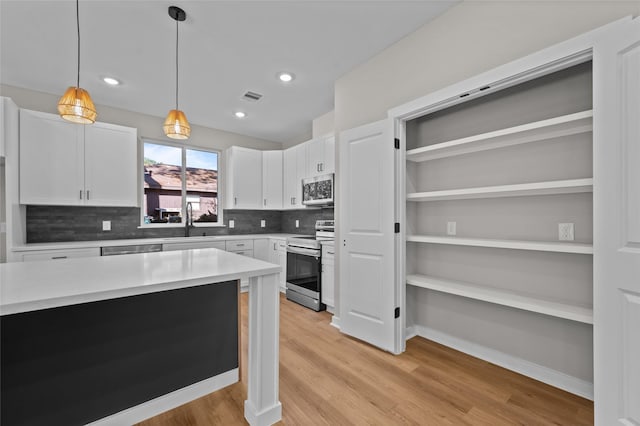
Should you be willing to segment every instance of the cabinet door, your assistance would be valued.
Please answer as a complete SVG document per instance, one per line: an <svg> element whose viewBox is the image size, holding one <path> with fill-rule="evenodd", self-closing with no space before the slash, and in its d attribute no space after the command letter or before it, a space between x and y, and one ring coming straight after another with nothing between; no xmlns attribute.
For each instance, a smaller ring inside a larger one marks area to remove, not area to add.
<svg viewBox="0 0 640 426"><path fill-rule="evenodd" d="M227 200L226 204L228 209L260 209L262 205L262 152L257 150L233 146L227 150Z"/></svg>
<svg viewBox="0 0 640 426"><path fill-rule="evenodd" d="M284 186L283 209L296 209L303 208L302 201L302 180L305 176L306 172L306 147L302 144L290 148L284 151Z"/></svg>
<svg viewBox="0 0 640 426"><path fill-rule="evenodd" d="M283 153L280 149L276 151L264 151L262 154L262 160L263 169L262 173L263 193L263 209L274 209L279 210L283 208Z"/></svg>
<svg viewBox="0 0 640 426"><path fill-rule="evenodd" d="M257 239L253 240L253 257L257 259L265 261L269 261L269 240L265 238L266 239Z"/></svg>
<svg viewBox="0 0 640 426"><path fill-rule="evenodd" d="M333 259L326 261L323 258L322 266L321 281L322 285L321 302L331 307L335 306L334 296L335 292L334 265Z"/></svg>
<svg viewBox="0 0 640 426"><path fill-rule="evenodd" d="M269 243L269 262L277 264L281 266L279 278L280 287L282 291L286 290L286 243L281 240L271 239Z"/></svg>
<svg viewBox="0 0 640 426"><path fill-rule="evenodd" d="M331 136L324 139L324 160L321 168L323 174L335 173L335 136Z"/></svg>
<svg viewBox="0 0 640 426"><path fill-rule="evenodd" d="M26 110L20 110L20 204L60 205L84 205L84 183L82 134L84 126L65 121L56 115Z"/></svg>
<svg viewBox="0 0 640 426"><path fill-rule="evenodd" d="M294 205L295 189L294 184L297 178L296 171L297 164L296 160L296 152L293 147L288 149L284 150L283 157L283 185L284 189L283 196L283 209L292 209Z"/></svg>
<svg viewBox="0 0 640 426"><path fill-rule="evenodd" d="M294 200L293 207L298 209L305 207L302 203L302 180L306 177L306 167L307 161L306 148L304 143L294 147L296 158L296 176L293 189L294 191Z"/></svg>
<svg viewBox="0 0 640 426"><path fill-rule="evenodd" d="M96 123L90 126L85 126L84 161L86 200L86 205L105 206L138 206L138 181L137 176L138 164L137 129L103 123Z"/></svg>
<svg viewBox="0 0 640 426"><path fill-rule="evenodd" d="M324 160L324 139L314 139L309 141L304 144L306 148L306 161L307 165L306 169L307 171L303 177L312 177L317 176L322 174L321 166Z"/></svg>

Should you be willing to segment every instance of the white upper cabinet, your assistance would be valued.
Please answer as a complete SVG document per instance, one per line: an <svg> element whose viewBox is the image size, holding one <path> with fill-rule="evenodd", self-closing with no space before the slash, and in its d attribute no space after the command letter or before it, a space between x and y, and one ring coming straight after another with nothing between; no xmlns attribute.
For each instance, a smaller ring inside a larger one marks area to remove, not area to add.
<svg viewBox="0 0 640 426"><path fill-rule="evenodd" d="M302 144L289 148L284 151L284 186L283 209L296 209L305 208L302 204L302 179L306 177L307 168L306 165L307 153L305 144Z"/></svg>
<svg viewBox="0 0 640 426"><path fill-rule="evenodd" d="M226 150L226 208L231 209L261 209L263 205L262 190L262 152L258 150L234 146Z"/></svg>
<svg viewBox="0 0 640 426"><path fill-rule="evenodd" d="M273 209L280 210L283 206L283 151L279 150L267 151L262 152L262 180L263 202L263 208L273 210Z"/></svg>
<svg viewBox="0 0 640 426"><path fill-rule="evenodd" d="M312 177L335 172L335 137L333 136L326 137L314 139L305 143L307 159L307 171L304 177Z"/></svg>
<svg viewBox="0 0 640 426"><path fill-rule="evenodd" d="M63 205L127 206L137 206L137 129L101 123L85 126L67 122L56 115L28 110L20 110L20 204Z"/></svg>
<svg viewBox="0 0 640 426"><path fill-rule="evenodd" d="M136 129L103 123L96 123L84 128L85 133L84 152L84 165L86 200L86 205L105 206L136 206L138 202L137 172L138 168L136 139L137 133Z"/></svg>

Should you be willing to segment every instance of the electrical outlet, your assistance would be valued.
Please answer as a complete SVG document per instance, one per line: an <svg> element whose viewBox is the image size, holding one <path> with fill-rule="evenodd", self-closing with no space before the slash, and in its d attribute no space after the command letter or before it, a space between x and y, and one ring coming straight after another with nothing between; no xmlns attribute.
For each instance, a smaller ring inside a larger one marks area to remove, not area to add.
<svg viewBox="0 0 640 426"><path fill-rule="evenodd" d="M295 227L298 228L299 228L299 220L295 220Z"/></svg>
<svg viewBox="0 0 640 426"><path fill-rule="evenodd" d="M559 237L558 237L560 241L574 241L574 224L572 223L559 223L558 227Z"/></svg>
<svg viewBox="0 0 640 426"><path fill-rule="evenodd" d="M456 235L457 222L447 222L447 235L454 236Z"/></svg>
<svg viewBox="0 0 640 426"><path fill-rule="evenodd" d="M229 220L228 224L229 228L234 228L235 226L235 221L233 220Z"/></svg>
<svg viewBox="0 0 640 426"><path fill-rule="evenodd" d="M263 228L266 227L266 220L261 220L260 222L260 226Z"/></svg>
<svg viewBox="0 0 640 426"><path fill-rule="evenodd" d="M102 221L102 230L105 231L111 231L111 221Z"/></svg>

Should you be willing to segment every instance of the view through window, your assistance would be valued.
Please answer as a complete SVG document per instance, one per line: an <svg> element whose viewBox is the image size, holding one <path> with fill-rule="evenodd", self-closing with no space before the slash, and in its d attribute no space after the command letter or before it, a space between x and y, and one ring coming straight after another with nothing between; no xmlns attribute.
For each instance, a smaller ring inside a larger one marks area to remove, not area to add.
<svg viewBox="0 0 640 426"><path fill-rule="evenodd" d="M156 143L144 142L144 207L144 223L183 223L184 210L187 203L191 203L194 222L218 222L218 156L217 152L178 147Z"/></svg>

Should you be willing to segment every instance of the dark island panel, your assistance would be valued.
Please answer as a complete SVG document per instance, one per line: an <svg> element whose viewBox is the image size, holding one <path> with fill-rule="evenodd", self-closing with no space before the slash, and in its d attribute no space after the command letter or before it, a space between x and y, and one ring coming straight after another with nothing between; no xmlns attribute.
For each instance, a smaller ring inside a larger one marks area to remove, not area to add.
<svg viewBox="0 0 640 426"><path fill-rule="evenodd" d="M102 418L238 367L238 281L213 284L4 316L0 319L1 415L1 425L84 424Z"/></svg>

